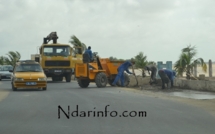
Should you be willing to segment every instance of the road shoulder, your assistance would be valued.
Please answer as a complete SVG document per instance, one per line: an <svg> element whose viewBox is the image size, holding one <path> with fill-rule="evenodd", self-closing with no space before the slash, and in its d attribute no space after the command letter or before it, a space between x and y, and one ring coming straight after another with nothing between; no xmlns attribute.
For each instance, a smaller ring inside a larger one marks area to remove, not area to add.
<svg viewBox="0 0 215 134"><path fill-rule="evenodd" d="M167 93L174 92L182 91L183 89L174 88L173 90L162 90L157 88L157 87L155 88L151 86L146 86L141 89L140 87L136 87L122 88L125 90L140 94L141 94L152 97L157 98L173 101L183 103L187 105L198 107L203 109L207 111L212 115L215 116L215 109L214 105L215 103L215 99L194 99L181 97L173 96L172 96Z"/></svg>

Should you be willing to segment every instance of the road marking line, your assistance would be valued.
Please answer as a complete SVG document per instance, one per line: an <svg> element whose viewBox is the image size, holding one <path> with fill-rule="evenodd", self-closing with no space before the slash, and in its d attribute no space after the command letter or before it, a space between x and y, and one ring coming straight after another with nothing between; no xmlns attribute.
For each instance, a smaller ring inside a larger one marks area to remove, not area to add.
<svg viewBox="0 0 215 134"><path fill-rule="evenodd" d="M9 95L9 92L7 91L1 91L3 89L0 89L0 98L0 102L4 99Z"/></svg>

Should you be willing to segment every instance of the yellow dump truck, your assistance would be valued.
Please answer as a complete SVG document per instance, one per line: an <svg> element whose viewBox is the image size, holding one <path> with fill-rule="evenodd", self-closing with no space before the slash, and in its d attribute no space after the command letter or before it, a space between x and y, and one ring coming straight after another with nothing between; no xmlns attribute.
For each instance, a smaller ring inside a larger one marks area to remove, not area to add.
<svg viewBox="0 0 215 134"><path fill-rule="evenodd" d="M75 67L75 75L77 79L78 83L81 88L86 88L88 87L90 82L95 82L95 83L99 88L106 87L107 83L108 83L111 85L115 78L118 72L117 69L123 62L121 61L112 61L108 58L102 58L96 57L94 61L92 62L90 62L89 57L84 54L83 57L83 63L77 63ZM124 83L126 87L128 85L130 81L128 76L125 72L124 75ZM121 85L119 80L117 83L118 87L119 86Z"/></svg>
<svg viewBox="0 0 215 134"><path fill-rule="evenodd" d="M68 44L63 44L57 43L57 41L58 37L56 32L51 32L45 39L44 37L43 43L40 47L39 50L40 54L34 57L37 62L39 62L43 69L47 77L51 77L52 79L52 81L62 81L63 79L64 76L65 78L67 83L71 81L71 77L74 72L75 64L78 63L82 63L82 52L81 47L72 47ZM53 43L48 44L48 42L53 39Z"/></svg>

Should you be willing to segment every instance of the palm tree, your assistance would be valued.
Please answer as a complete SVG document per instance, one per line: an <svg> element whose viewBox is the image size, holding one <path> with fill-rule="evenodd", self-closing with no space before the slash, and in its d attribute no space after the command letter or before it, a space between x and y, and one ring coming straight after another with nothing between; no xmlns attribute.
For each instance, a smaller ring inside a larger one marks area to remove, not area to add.
<svg viewBox="0 0 215 134"><path fill-rule="evenodd" d="M0 65L4 65L5 61L5 57L4 56L0 56Z"/></svg>
<svg viewBox="0 0 215 134"><path fill-rule="evenodd" d="M186 78L189 79L190 79L191 72L194 67L198 65L202 65L201 66L204 72L207 72L207 66L203 59L201 58L194 59L197 53L195 46L191 47L191 45L187 46L187 47L182 49L182 52L180 56L178 61L176 61L175 66L174 66L177 73L181 76L182 76L185 71L186 73Z"/></svg>
<svg viewBox="0 0 215 134"><path fill-rule="evenodd" d="M20 53L16 51L15 52L13 51L9 51L6 55L9 57L5 57L5 63L9 65L15 66L16 63L21 57Z"/></svg>
<svg viewBox="0 0 215 134"><path fill-rule="evenodd" d="M69 41L72 45L73 43L73 45L75 48L75 53L78 54L82 54L87 48L85 44L83 43L74 35L75 36L71 36L71 40Z"/></svg>
<svg viewBox="0 0 215 134"><path fill-rule="evenodd" d="M117 60L117 58L112 56L109 57L109 58L111 61L116 60Z"/></svg>
<svg viewBox="0 0 215 134"><path fill-rule="evenodd" d="M149 61L148 64L151 65L156 65L156 62L153 61Z"/></svg>
<svg viewBox="0 0 215 134"><path fill-rule="evenodd" d="M144 52L139 52L139 54L135 56L135 66L136 68L140 68L142 72L142 76L145 77L146 76L145 73L144 67L147 65L148 61L147 60L147 56L142 53Z"/></svg>

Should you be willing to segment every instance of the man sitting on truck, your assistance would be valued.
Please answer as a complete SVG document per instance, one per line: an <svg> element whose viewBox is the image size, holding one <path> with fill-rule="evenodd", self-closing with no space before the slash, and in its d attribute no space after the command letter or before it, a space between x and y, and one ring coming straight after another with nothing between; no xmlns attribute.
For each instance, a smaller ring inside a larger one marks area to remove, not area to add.
<svg viewBox="0 0 215 134"><path fill-rule="evenodd" d="M89 45L87 51L86 49L84 53L89 55L90 61L91 63L93 60L91 48L91 45L90 47Z"/></svg>

